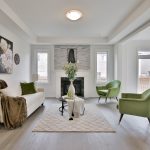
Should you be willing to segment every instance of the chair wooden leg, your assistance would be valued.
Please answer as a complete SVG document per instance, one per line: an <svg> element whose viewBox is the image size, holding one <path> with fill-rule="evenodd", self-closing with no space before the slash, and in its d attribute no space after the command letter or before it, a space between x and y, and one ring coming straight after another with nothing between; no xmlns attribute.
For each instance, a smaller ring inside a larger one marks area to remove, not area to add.
<svg viewBox="0 0 150 150"><path fill-rule="evenodd" d="M124 114L121 114L120 116L119 123L119 125L122 119Z"/></svg>
<svg viewBox="0 0 150 150"><path fill-rule="evenodd" d="M101 98L102 97L99 97L98 102L99 104L99 102Z"/></svg>
<svg viewBox="0 0 150 150"><path fill-rule="evenodd" d="M107 98L106 96L105 103L107 103Z"/></svg>
<svg viewBox="0 0 150 150"><path fill-rule="evenodd" d="M116 97L117 102L118 100L118 98Z"/></svg>
<svg viewBox="0 0 150 150"><path fill-rule="evenodd" d="M150 118L148 118L149 124L150 122Z"/></svg>

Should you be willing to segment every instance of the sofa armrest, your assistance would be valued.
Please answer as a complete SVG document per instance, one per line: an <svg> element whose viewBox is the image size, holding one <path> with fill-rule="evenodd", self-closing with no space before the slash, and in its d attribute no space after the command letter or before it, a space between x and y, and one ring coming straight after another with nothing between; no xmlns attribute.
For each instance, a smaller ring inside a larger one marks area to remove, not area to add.
<svg viewBox="0 0 150 150"><path fill-rule="evenodd" d="M44 88L37 88L36 91L39 92L44 92Z"/></svg>
<svg viewBox="0 0 150 150"><path fill-rule="evenodd" d="M122 93L122 98L126 98L137 99L142 99L142 94L130 93Z"/></svg>

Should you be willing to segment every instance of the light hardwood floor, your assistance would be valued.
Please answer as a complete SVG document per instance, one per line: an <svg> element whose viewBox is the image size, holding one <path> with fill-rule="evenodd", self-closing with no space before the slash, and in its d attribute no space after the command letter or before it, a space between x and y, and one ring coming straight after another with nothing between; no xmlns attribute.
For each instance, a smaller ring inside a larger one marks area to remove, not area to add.
<svg viewBox="0 0 150 150"><path fill-rule="evenodd" d="M87 99L85 102L96 107L99 107L99 113L103 113L103 114L108 121L115 129L117 133L62 133L40 132L32 132L32 130L38 121L42 114L43 115L45 111L51 108L53 103L60 103L55 99L47 99L42 107L41 107L34 113L29 117L22 127L15 130L4 130L2 126L0 126L0 150L150 150L150 126L146 118L125 115L120 125L118 125L119 113L116 107L116 101L109 101L106 105L102 99L99 105L97 102L97 99Z"/></svg>

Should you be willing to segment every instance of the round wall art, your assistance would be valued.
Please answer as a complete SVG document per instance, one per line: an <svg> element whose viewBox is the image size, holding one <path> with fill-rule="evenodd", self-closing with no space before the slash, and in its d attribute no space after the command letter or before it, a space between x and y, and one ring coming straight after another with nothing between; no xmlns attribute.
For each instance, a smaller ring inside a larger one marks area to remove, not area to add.
<svg viewBox="0 0 150 150"><path fill-rule="evenodd" d="M18 53L17 52L14 56L14 61L17 66L20 62L20 57Z"/></svg>

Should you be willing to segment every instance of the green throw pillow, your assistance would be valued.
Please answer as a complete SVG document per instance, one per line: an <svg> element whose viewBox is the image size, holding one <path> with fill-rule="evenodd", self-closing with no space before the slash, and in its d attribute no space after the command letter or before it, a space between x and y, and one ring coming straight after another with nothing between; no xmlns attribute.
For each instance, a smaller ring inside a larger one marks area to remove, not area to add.
<svg viewBox="0 0 150 150"><path fill-rule="evenodd" d="M22 92L22 95L24 95L36 93L35 86L34 87L34 82L29 82L31 83L20 83Z"/></svg>

